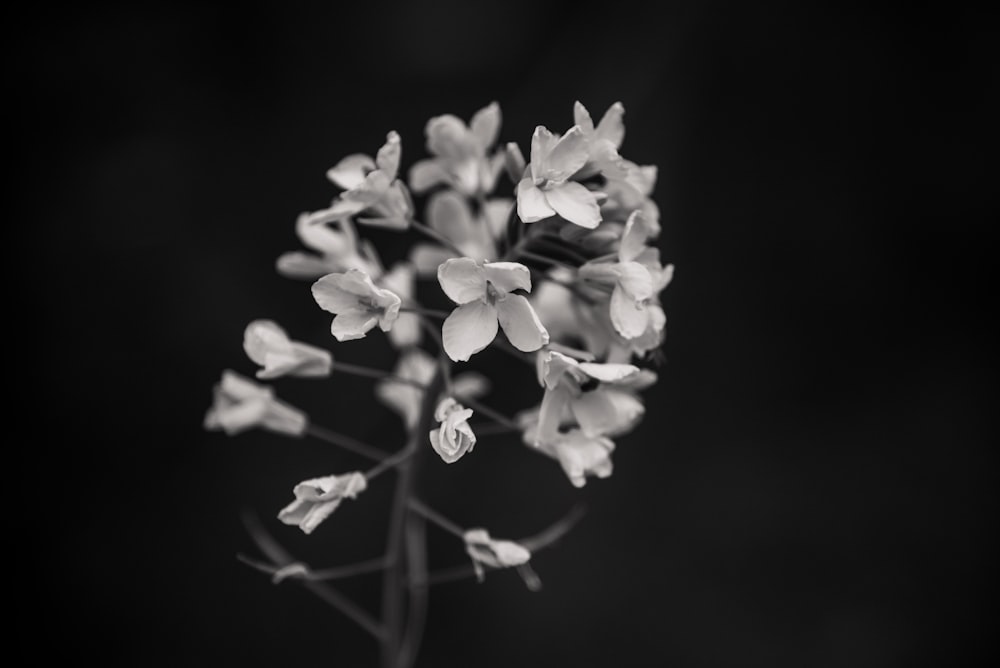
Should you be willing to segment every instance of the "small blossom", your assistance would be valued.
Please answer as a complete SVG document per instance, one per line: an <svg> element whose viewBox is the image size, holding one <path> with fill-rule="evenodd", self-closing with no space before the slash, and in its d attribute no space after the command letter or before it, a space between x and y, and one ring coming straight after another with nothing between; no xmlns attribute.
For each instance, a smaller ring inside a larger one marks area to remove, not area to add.
<svg viewBox="0 0 1000 668"><path fill-rule="evenodd" d="M577 101L574 106L574 122L581 128L588 144L588 158L585 172L598 172L609 178L615 176L624 177L626 173L624 162L618 152L624 138L625 129L623 124L624 106L619 102L615 102L605 113L596 127L589 113L582 103Z"/></svg>
<svg viewBox="0 0 1000 668"><path fill-rule="evenodd" d="M578 182L569 179L587 163L589 155L588 142L581 128L576 125L560 138L542 126L538 126L532 136L530 171L519 182L517 188L517 212L522 221L526 223L535 222L557 214L563 218L577 225L591 229L597 226L602 219L597 195Z"/></svg>
<svg viewBox="0 0 1000 668"><path fill-rule="evenodd" d="M410 170L410 183L414 191L420 193L440 184L446 184L462 194L471 197L484 194L493 190L497 178L503 166L504 155L499 153L489 157L488 152L496 141L499 132L501 117L499 105L494 102L476 112L468 126L456 116L447 114L431 118L426 125L427 149L434 157L416 162Z"/></svg>
<svg viewBox="0 0 1000 668"><path fill-rule="evenodd" d="M440 424L439 428L431 431L429 435L433 449L437 452L446 463L453 463L472 450L476 442L476 437L467 421L473 414L473 410L466 408L450 397L446 397L438 405L435 411L434 417Z"/></svg>
<svg viewBox="0 0 1000 668"><path fill-rule="evenodd" d="M256 376L261 379L270 379L282 376L313 377L325 377L331 373L332 357L328 351L303 343L290 340L284 330L276 323L270 320L255 320L248 325L244 334L244 349L250 359L264 368L257 371Z"/></svg>
<svg viewBox="0 0 1000 668"><path fill-rule="evenodd" d="M207 413L204 422L204 427L209 430L222 430L231 436L255 427L259 427L272 431L289 435L298 436L303 434L308 424L306 416L300 411L276 399L271 388L254 382L230 370L225 370L222 376L221 382L214 387L214 404Z"/></svg>
<svg viewBox="0 0 1000 668"><path fill-rule="evenodd" d="M381 272L377 257L371 244L359 243L353 224L346 217L331 222L311 214L304 213L299 216L296 223L296 232L303 244L314 252L291 251L283 254L278 258L276 265L278 273L288 278L313 280L329 273L355 268L376 276Z"/></svg>
<svg viewBox="0 0 1000 668"><path fill-rule="evenodd" d="M625 226L617 255L618 262L592 261L580 267L579 273L581 277L614 286L609 305L611 320L617 332L626 339L637 338L649 329L651 313L648 306L652 297L671 281L673 266L663 267L659 265L658 250L645 245L650 229L642 224L642 212L636 209L630 216Z"/></svg>
<svg viewBox="0 0 1000 668"><path fill-rule="evenodd" d="M482 262L497 255L497 240L504 231L512 203L508 198L487 199L475 215L467 199L452 190L443 190L429 196L426 213L428 226L450 241L466 256ZM433 275L441 264L454 256L454 252L437 244L417 243L411 252L410 258L417 269L418 275L425 276Z"/></svg>
<svg viewBox="0 0 1000 668"><path fill-rule="evenodd" d="M401 142L398 133L391 131L387 135L386 143L380 148L374 160L363 154L355 154L348 156L327 172L328 178L336 184L346 189L327 209L314 214L317 219L332 220L356 216L359 223L401 230L407 228L412 217L412 203L405 187L397 177L401 154Z"/></svg>
<svg viewBox="0 0 1000 668"><path fill-rule="evenodd" d="M344 498L354 498L367 487L367 482L363 474L356 471L339 476L328 476L304 481L296 485L293 491L295 500L279 512L278 519L286 524L298 526L304 533L309 534L336 509Z"/></svg>
<svg viewBox="0 0 1000 668"><path fill-rule="evenodd" d="M386 333L390 330L398 316L401 302L400 297L389 290L377 287L366 273L352 268L344 273L333 273L319 279L312 285L312 295L321 308L336 315L332 323L331 331L338 341L344 341L362 338L377 325Z"/></svg>
<svg viewBox="0 0 1000 668"><path fill-rule="evenodd" d="M536 351L549 341L548 334L526 297L511 292L517 289L531 291L530 271L523 264L511 262L479 263L470 258L451 258L438 268L439 283L444 291L458 306L443 323L443 343L445 351L453 361L467 361L473 354L482 350L493 341L498 331L501 326L512 345L525 352Z"/></svg>
<svg viewBox="0 0 1000 668"><path fill-rule="evenodd" d="M590 436L578 429L574 429L538 446L541 451L557 460L571 483L576 487L584 487L587 476L595 476L599 478L607 478L612 474L613 468L610 456L615 447L614 443L606 436Z"/></svg>
<svg viewBox="0 0 1000 668"><path fill-rule="evenodd" d="M464 537L467 553L472 560L477 579L481 582L485 579L485 567L501 569L520 566L528 563L531 557L530 551L516 542L491 538L487 530L480 528L465 530Z"/></svg>
<svg viewBox="0 0 1000 668"><path fill-rule="evenodd" d="M556 350L550 349L539 354L537 361L538 381L545 389L540 408L535 444L539 446L556 438L567 411L572 415L584 434L591 437L622 433L632 428L644 413L644 407L638 398L626 392L615 392L607 386L623 385L627 387L630 380L640 375L640 369L630 364L602 363L578 360ZM598 381L597 387L585 390L593 381Z"/></svg>

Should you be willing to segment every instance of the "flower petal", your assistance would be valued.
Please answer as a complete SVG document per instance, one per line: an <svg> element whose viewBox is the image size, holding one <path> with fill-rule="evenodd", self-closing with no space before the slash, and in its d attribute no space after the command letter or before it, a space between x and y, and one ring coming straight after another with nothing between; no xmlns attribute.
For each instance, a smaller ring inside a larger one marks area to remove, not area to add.
<svg viewBox="0 0 1000 668"><path fill-rule="evenodd" d="M467 200L456 192L452 190L445 190L434 194L429 199L426 212L428 225L459 246L464 242L474 237L474 226L480 224L474 218Z"/></svg>
<svg viewBox="0 0 1000 668"><path fill-rule="evenodd" d="M531 287L530 270L523 264L516 262L485 262L483 268L487 280L497 288L506 293L520 288L530 293Z"/></svg>
<svg viewBox="0 0 1000 668"><path fill-rule="evenodd" d="M542 177L555 182L560 183L565 181L586 164L589 154L587 138L579 126L574 126L556 142L546 157L543 163ZM534 163L534 154L532 159Z"/></svg>
<svg viewBox="0 0 1000 668"><path fill-rule="evenodd" d="M527 166L524 156L518 145L514 142L508 142L503 153L503 164L508 176L512 182L517 182L525 176L525 170Z"/></svg>
<svg viewBox="0 0 1000 668"><path fill-rule="evenodd" d="M340 342L351 340L361 339L373 328L379 323L378 314L366 309L350 309L340 313L332 320L331 331L334 337Z"/></svg>
<svg viewBox="0 0 1000 668"><path fill-rule="evenodd" d="M530 149L530 160L531 176L532 180L543 178L547 178L544 173L544 164L548 155L558 140L546 127L540 125L536 127L532 137Z"/></svg>
<svg viewBox="0 0 1000 668"><path fill-rule="evenodd" d="M474 354L486 348L495 339L498 329L497 311L495 306L477 300L457 307L443 323L442 332L444 350L453 361L467 361Z"/></svg>
<svg viewBox="0 0 1000 668"><path fill-rule="evenodd" d="M597 138L609 141L616 149L621 146L624 138L625 130L623 121L623 117L625 110L621 102L615 102L608 109L597 126L595 134Z"/></svg>
<svg viewBox="0 0 1000 668"><path fill-rule="evenodd" d="M470 124L470 130L484 152L496 142L499 132L501 121L501 114L499 104L495 101L476 112L472 118Z"/></svg>
<svg viewBox="0 0 1000 668"><path fill-rule="evenodd" d="M417 243L411 250L409 260L415 267L417 276L422 277L428 277L436 275L439 266L448 260L454 258L454 252L436 244L428 243Z"/></svg>
<svg viewBox="0 0 1000 668"><path fill-rule="evenodd" d="M634 261L646 247L646 242L649 236L649 229L644 223L644 218L641 210L637 209L630 214L623 231L618 254L619 260L623 262Z"/></svg>
<svg viewBox="0 0 1000 668"><path fill-rule="evenodd" d="M376 165L372 158L365 154L358 153L346 156L326 173L327 178L332 182L343 189L348 190L355 188L362 184L367 173L375 169Z"/></svg>
<svg viewBox="0 0 1000 668"><path fill-rule="evenodd" d="M390 181L395 180L397 175L401 156L401 142L399 134L394 131L390 131L387 135L386 142L379 150L375 159L376 166L387 176Z"/></svg>
<svg viewBox="0 0 1000 668"><path fill-rule="evenodd" d="M258 365L265 365L268 353L282 353L290 356L292 347L285 331L273 320L260 319L250 322L244 331L244 349L248 357Z"/></svg>
<svg viewBox="0 0 1000 668"><path fill-rule="evenodd" d="M523 295L509 294L505 298L497 302L497 311L499 323L511 344L516 348L525 352L536 351L549 342L549 334L528 301Z"/></svg>
<svg viewBox="0 0 1000 668"><path fill-rule="evenodd" d="M640 374L640 369L632 364L580 362L578 368L592 378L602 382L613 383L625 381Z"/></svg>
<svg viewBox="0 0 1000 668"><path fill-rule="evenodd" d="M577 100L574 104L574 123L581 128L585 135L589 137L594 131L595 127L591 116L585 106Z"/></svg>
<svg viewBox="0 0 1000 668"><path fill-rule="evenodd" d="M411 167L409 174L409 183L412 190L416 193L422 193L437 185L444 183L451 183L452 177L437 159L425 159L417 162Z"/></svg>
<svg viewBox="0 0 1000 668"><path fill-rule="evenodd" d="M517 212L520 219L525 223L532 223L555 215L556 211L546 200L545 194L533 184L531 178L525 177L517 185Z"/></svg>
<svg viewBox="0 0 1000 668"><path fill-rule="evenodd" d="M563 218L582 227L590 229L596 228L601 221L600 208L595 194L579 183L568 181L559 185L546 190L545 197L548 204Z"/></svg>
<svg viewBox="0 0 1000 668"><path fill-rule="evenodd" d="M477 141L463 121L452 114L444 114L430 119L425 128L425 132L427 139L426 148L432 154L446 158L449 164L482 154Z"/></svg>
<svg viewBox="0 0 1000 668"><path fill-rule="evenodd" d="M625 291L621 285L616 285L612 293L610 304L610 315L613 326L620 335L627 339L636 338L644 333L649 323L649 313L643 304L635 302Z"/></svg>
<svg viewBox="0 0 1000 668"><path fill-rule="evenodd" d="M276 269L279 274L287 278L309 280L314 280L337 269L336 264L332 259L324 258L313 254L297 251L293 251L281 254L276 263Z"/></svg>
<svg viewBox="0 0 1000 668"><path fill-rule="evenodd" d="M632 429L645 412L643 403L635 396L627 392L605 388L601 388L582 394L571 402L571 409L584 434L588 436L618 436Z"/></svg>
<svg viewBox="0 0 1000 668"><path fill-rule="evenodd" d="M629 297L635 301L640 301L651 298L654 293L653 277L645 266L637 262L622 262L617 265L618 282Z"/></svg>
<svg viewBox="0 0 1000 668"><path fill-rule="evenodd" d="M444 293L457 304L463 304L482 298L486 293L486 278L483 268L474 260L470 258L451 258L438 267L438 279Z"/></svg>

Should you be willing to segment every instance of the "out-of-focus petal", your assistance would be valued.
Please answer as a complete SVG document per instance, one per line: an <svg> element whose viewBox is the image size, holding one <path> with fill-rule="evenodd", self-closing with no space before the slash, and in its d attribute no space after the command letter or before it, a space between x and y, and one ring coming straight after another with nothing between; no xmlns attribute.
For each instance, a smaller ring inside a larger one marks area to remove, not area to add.
<svg viewBox="0 0 1000 668"><path fill-rule="evenodd" d="M470 258L452 258L439 266L437 274L442 289L451 300L458 304L465 304L474 300L481 299L486 293L486 277L483 268L474 260Z"/></svg>
<svg viewBox="0 0 1000 668"><path fill-rule="evenodd" d="M571 398L569 391L564 387L557 387L553 389L546 389L540 407L534 445L538 446L543 443L549 443L558 438L560 425Z"/></svg>
<svg viewBox="0 0 1000 668"><path fill-rule="evenodd" d="M422 193L437 185L450 183L452 177L437 159L425 159L417 162L411 167L409 174L409 184L414 193Z"/></svg>
<svg viewBox="0 0 1000 668"><path fill-rule="evenodd" d="M446 353L454 361L467 361L474 354L484 349L495 339L498 329L497 309L492 305L476 300L456 308L443 323L442 331L443 345Z"/></svg>
<svg viewBox="0 0 1000 668"><path fill-rule="evenodd" d="M343 189L348 190L355 188L362 184L366 175L376 167L375 163L369 155L357 153L347 156L327 171L326 175L329 180Z"/></svg>
<svg viewBox="0 0 1000 668"><path fill-rule="evenodd" d="M486 201L483 207L483 216L487 224L490 239L494 240L500 237L504 232L510 215L513 202L510 198L494 198Z"/></svg>
<svg viewBox="0 0 1000 668"><path fill-rule="evenodd" d="M447 249L436 244L426 243L417 243L411 250L409 260L415 267L417 276L423 277L436 276L439 266L448 260L454 258L454 252Z"/></svg>
<svg viewBox="0 0 1000 668"><path fill-rule="evenodd" d="M244 350L249 358L258 365L265 365L267 353L279 352L290 354L293 349L284 329L272 320L258 319L248 324L244 332Z"/></svg>
<svg viewBox="0 0 1000 668"><path fill-rule="evenodd" d="M571 402L571 409L583 432L589 436L618 436L632 429L645 412L644 406L639 398L628 392L604 387L584 393Z"/></svg>
<svg viewBox="0 0 1000 668"><path fill-rule="evenodd" d="M311 289L314 299L322 309L335 314L344 311L354 308L358 305L358 291L354 289L354 284L346 279L350 272L345 273L332 273L324 276L314 282Z"/></svg>
<svg viewBox="0 0 1000 668"><path fill-rule="evenodd" d="M481 154L481 150L476 140L462 120L451 114L444 114L430 119L425 128L427 139L427 149L431 154L447 158L450 163Z"/></svg>
<svg viewBox="0 0 1000 668"><path fill-rule="evenodd" d="M625 110L621 102L615 102L607 110L598 124L595 131L595 136L600 139L609 141L616 148L620 147L624 139L625 129L623 121L623 117Z"/></svg>
<svg viewBox="0 0 1000 668"><path fill-rule="evenodd" d="M556 210L546 201L546 196L539 188L535 186L530 178L526 177L517 184L517 212L520 219L526 223L531 223L556 215Z"/></svg>
<svg viewBox="0 0 1000 668"><path fill-rule="evenodd" d="M644 218L641 210L637 209L631 214L626 222L622 235L618 256L620 261L626 262L635 260L646 247L646 242L649 235L649 228L644 225Z"/></svg>
<svg viewBox="0 0 1000 668"><path fill-rule="evenodd" d="M397 176L401 155L401 142L399 134L394 131L390 131L387 135L386 142L379 150L375 159L375 163L379 170L383 171L390 181L394 180Z"/></svg>
<svg viewBox="0 0 1000 668"><path fill-rule="evenodd" d="M632 364L581 362L577 367L589 376L602 382L613 383L625 381L639 374L640 369Z"/></svg>
<svg viewBox="0 0 1000 668"><path fill-rule="evenodd" d="M497 311L499 322L511 344L516 348L524 352L531 352L539 349L550 341L548 333L528 301L523 295L510 294L497 302Z"/></svg>
<svg viewBox="0 0 1000 668"><path fill-rule="evenodd" d="M517 262L486 262L483 266L486 278L490 283L503 292L510 292L517 289L521 289L530 292L531 286L530 270L524 265Z"/></svg>
<svg viewBox="0 0 1000 668"><path fill-rule="evenodd" d="M617 265L618 282L628 296L635 301L640 301L648 299L654 295L653 277L645 266L637 262L622 262Z"/></svg>
<svg viewBox="0 0 1000 668"><path fill-rule="evenodd" d="M577 101L574 104L574 123L581 128L585 135L589 137L594 131L595 127L591 116L589 112L581 102Z"/></svg>
<svg viewBox="0 0 1000 668"><path fill-rule="evenodd" d="M476 112L472 118L470 124L470 128L471 132L484 152L496 142L499 133L501 121L501 113L499 104L495 101Z"/></svg>
<svg viewBox="0 0 1000 668"><path fill-rule="evenodd" d="M610 314L611 320L617 332L626 339L636 338L644 333L649 323L649 314L644 305L636 303L624 290L621 285L616 285L612 293L610 304Z"/></svg>
<svg viewBox="0 0 1000 668"><path fill-rule="evenodd" d="M335 264L328 259L313 254L297 251L283 253L276 262L276 270L284 277L303 280L313 280L336 270Z"/></svg>
<svg viewBox="0 0 1000 668"><path fill-rule="evenodd" d="M304 245L325 255L340 256L354 251L355 241L353 226L347 221L341 221L339 229L332 228L329 224L310 222L310 214L302 214L296 220L296 233Z"/></svg>
<svg viewBox="0 0 1000 668"><path fill-rule="evenodd" d="M536 127L532 137L530 149L530 168L532 180L547 178L545 170L545 165L547 157L558 140L556 136L543 126L540 125Z"/></svg>
<svg viewBox="0 0 1000 668"><path fill-rule="evenodd" d="M589 154L587 138L579 126L574 126L556 142L544 160L544 168L541 176L551 181L560 183L568 179L586 164ZM531 160L534 164L534 153Z"/></svg>
<svg viewBox="0 0 1000 668"><path fill-rule="evenodd" d="M474 236L474 226L480 224L474 218L467 200L456 192L452 190L446 190L433 194L429 199L427 205L427 219L428 225L456 244L460 245Z"/></svg>
<svg viewBox="0 0 1000 668"><path fill-rule="evenodd" d="M458 375L453 379L452 388L455 395L460 398L467 397L474 399L483 396L489 392L491 387L490 379L478 372L470 371Z"/></svg>
<svg viewBox="0 0 1000 668"><path fill-rule="evenodd" d="M331 331L334 337L340 342L351 340L361 339L379 323L378 314L369 310L351 309L340 313L332 320Z"/></svg>
<svg viewBox="0 0 1000 668"><path fill-rule="evenodd" d="M527 164L522 152L518 145L514 142L508 142L505 147L503 164L508 176L513 183L519 182L525 175L525 171Z"/></svg>
<svg viewBox="0 0 1000 668"><path fill-rule="evenodd" d="M548 205L563 218L579 226L590 229L596 228L601 221L600 208L595 194L580 183L568 181L560 185L547 189L544 193ZM520 187L519 189L519 204L520 202Z"/></svg>

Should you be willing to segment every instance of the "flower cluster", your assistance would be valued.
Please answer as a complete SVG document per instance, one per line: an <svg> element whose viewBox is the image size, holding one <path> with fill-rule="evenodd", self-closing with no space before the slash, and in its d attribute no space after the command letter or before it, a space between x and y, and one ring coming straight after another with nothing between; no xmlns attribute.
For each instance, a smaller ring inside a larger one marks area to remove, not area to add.
<svg viewBox="0 0 1000 668"><path fill-rule="evenodd" d="M276 322L256 319L246 328L244 347L260 381L289 375L311 380L340 372L378 378L374 396L401 417L408 439L390 453L312 424L301 412L277 400L272 389L226 370L204 425L232 435L257 426L289 435L321 438L374 460L372 469L309 479L294 486L294 499L277 517L309 534L328 518L344 498L353 498L385 471L395 470L399 480L406 480L410 459L429 453L448 466L475 454L478 428L490 435L516 431L529 449L555 460L572 486L582 487L589 478L611 476L615 441L633 429L645 414L641 392L657 381L657 374L644 366L663 342L666 318L659 296L673 278L673 265L663 263L655 243L660 231L659 209L651 198L657 175L656 166L638 164L622 157L624 106L615 102L596 124L587 109L577 101L569 128L560 133L539 125L531 135L527 161L517 142L500 143L501 107L494 102L476 112L468 123L450 113L429 119L424 130L428 157L415 162L402 178L403 139L393 130L373 157L359 152L341 159L326 175L339 190L327 207L299 215L294 228L305 249L281 254L276 270L287 278L309 281L317 308L332 314L331 334L338 344L381 334L398 355L394 370L372 369L336 361L325 347L294 341ZM493 540L484 528L463 529L421 503L408 483L394 532L417 516L459 536L480 580L486 568L525 568L532 552L523 543ZM534 366L538 387L516 390L532 402L510 419L481 402L494 389L485 377L465 366L490 347ZM359 234L367 226L419 237L405 258L387 269L376 248ZM313 570L275 563L275 581L314 576ZM434 303L417 302L417 284L430 284L441 297ZM409 558L405 555L385 567L396 568Z"/></svg>

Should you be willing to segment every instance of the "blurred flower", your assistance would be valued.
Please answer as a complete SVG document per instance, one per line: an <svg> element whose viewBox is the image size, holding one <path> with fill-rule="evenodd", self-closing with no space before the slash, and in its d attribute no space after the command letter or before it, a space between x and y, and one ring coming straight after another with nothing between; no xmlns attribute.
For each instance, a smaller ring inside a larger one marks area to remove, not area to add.
<svg viewBox="0 0 1000 668"><path fill-rule="evenodd" d="M591 475L600 478L608 478L614 470L610 456L615 447L614 443L606 436L589 436L579 429L575 429L560 434L550 441L542 443L538 448L544 453L556 459L560 464L568 478L575 487L582 487L585 483L585 477Z"/></svg>
<svg viewBox="0 0 1000 668"><path fill-rule="evenodd" d="M472 450L476 442L476 437L467 421L473 414L473 410L464 407L451 397L446 397L438 405L435 411L434 417L440 424L439 428L431 431L429 436L433 448L446 463L453 463Z"/></svg>
<svg viewBox="0 0 1000 668"><path fill-rule="evenodd" d="M503 167L504 156L501 152L489 157L488 152L497 139L501 120L499 104L494 102L476 112L468 126L456 116L447 114L431 118L426 125L427 149L434 157L416 162L409 172L410 184L414 192L421 193L437 185L444 184L467 196L474 197L492 191L499 173Z"/></svg>
<svg viewBox="0 0 1000 668"><path fill-rule="evenodd" d="M312 285L312 293L318 305L324 310L336 314L331 327L332 334L340 341L352 340L362 338L377 324L383 331L388 332L399 315L401 300L395 293L375 286L370 277L360 270L352 269L344 273L333 273L319 279Z"/></svg>
<svg viewBox="0 0 1000 668"><path fill-rule="evenodd" d="M400 415L408 431L414 429L418 423L423 395L425 390L412 384L428 385L439 363L430 355L417 347L405 350L398 360L392 377L379 381L375 388L376 397ZM490 385L486 377L475 371L468 371L455 376L452 381L452 388L455 396L476 398L488 392Z"/></svg>
<svg viewBox="0 0 1000 668"><path fill-rule="evenodd" d="M286 524L298 526L304 533L309 534L336 509L344 498L355 498L357 494L365 490L368 483L362 473L352 472L338 476L328 476L304 481L296 485L293 491L295 500L279 512L278 519Z"/></svg>
<svg viewBox="0 0 1000 668"><path fill-rule="evenodd" d="M278 258L276 265L278 273L289 278L313 280L326 274L356 268L375 276L382 272L374 249L370 243L363 242L359 244L353 224L346 217L335 221L336 228L311 214L304 213L299 216L296 223L296 232L303 244L315 252L290 251L283 254Z"/></svg>
<svg viewBox="0 0 1000 668"><path fill-rule="evenodd" d="M438 280L444 292L459 306L448 316L443 325L443 343L446 354L454 361L467 361L473 354L482 350L493 341L500 325L513 346L525 352L537 350L548 342L548 334L526 297L511 293L516 289L531 290L530 271L523 264L511 262L479 263L470 258L451 258L438 268Z"/></svg>
<svg viewBox="0 0 1000 668"><path fill-rule="evenodd" d="M308 424L306 416L300 411L276 399L271 388L254 382L230 370L225 370L222 376L221 382L214 387L214 403L205 416L204 427L209 430L222 430L231 436L255 427L259 427L288 435L299 436L303 434Z"/></svg>
<svg viewBox="0 0 1000 668"><path fill-rule="evenodd" d="M284 330L273 320L254 320L246 327L244 335L244 349L250 359L264 368L257 371L256 376L261 379L270 379L282 376L315 377L326 377L331 373L332 357L328 351L303 343L290 340Z"/></svg>
<svg viewBox="0 0 1000 668"><path fill-rule="evenodd" d="M430 195L427 206L427 225L450 241L465 255L479 261L486 261L497 256L497 240L504 231L512 201L506 198L487 199L474 215L468 200L452 190L443 190ZM419 243L413 247L410 257L419 275L424 276L434 275L439 265L454 256L454 252L437 244Z"/></svg>
<svg viewBox="0 0 1000 668"><path fill-rule="evenodd" d="M530 551L513 541L500 540L492 539L486 529L477 528L464 531L464 537L467 554L471 557L477 578L481 583L485 578L485 567L498 568L516 567L527 563L531 557Z"/></svg>
<svg viewBox="0 0 1000 668"><path fill-rule="evenodd" d="M587 228L594 228L601 222L601 216L597 196L583 185L569 179L586 164L589 156L588 141L580 127L576 125L560 138L542 126L537 126L532 138L530 171L517 185L517 212L522 221L526 223L535 222L557 214L568 221Z"/></svg>
<svg viewBox="0 0 1000 668"><path fill-rule="evenodd" d="M379 285L397 295L401 300L401 304L409 303L414 298L415 280L416 274L414 266L408 262L398 262L390 271L384 274L377 280ZM387 333L390 341L397 348L401 349L417 345L421 339L421 327L419 315L415 313L400 312L395 322Z"/></svg>

